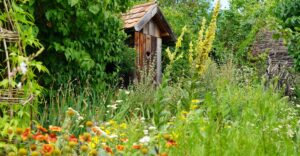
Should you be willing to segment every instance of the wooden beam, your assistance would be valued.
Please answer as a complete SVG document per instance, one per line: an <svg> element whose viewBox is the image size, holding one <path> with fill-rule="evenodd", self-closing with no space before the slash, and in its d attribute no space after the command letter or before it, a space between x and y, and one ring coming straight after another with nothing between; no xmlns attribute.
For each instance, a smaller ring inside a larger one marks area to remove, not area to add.
<svg viewBox="0 0 300 156"><path fill-rule="evenodd" d="M157 5L155 5L150 9L149 10L140 21L141 22L137 23L134 27L136 31L138 31L142 30L145 25L146 24L155 16L158 10L158 9Z"/></svg>
<svg viewBox="0 0 300 156"><path fill-rule="evenodd" d="M160 84L162 81L162 60L161 62L162 58L162 40L161 38L157 38L156 53L157 62L155 63L157 63L156 76L157 74L156 78L157 84Z"/></svg>

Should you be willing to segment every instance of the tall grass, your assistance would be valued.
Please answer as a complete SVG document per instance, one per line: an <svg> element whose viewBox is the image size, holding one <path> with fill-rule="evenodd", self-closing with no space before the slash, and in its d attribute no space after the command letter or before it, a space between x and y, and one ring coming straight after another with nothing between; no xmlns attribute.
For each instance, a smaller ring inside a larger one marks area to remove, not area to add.
<svg viewBox="0 0 300 156"><path fill-rule="evenodd" d="M206 91L204 103L200 105L200 109L188 113L186 117L182 119L181 114L177 115L179 120L174 124L173 131L178 137L179 145L177 149L173 149L171 155L249 155L299 155L299 116L298 112L281 93L277 93L271 88L266 89L264 85L251 83L242 86L236 81L237 75L234 74L236 70L231 64L218 69L213 69L215 74L209 74L204 78L210 80L208 86L214 89Z"/></svg>

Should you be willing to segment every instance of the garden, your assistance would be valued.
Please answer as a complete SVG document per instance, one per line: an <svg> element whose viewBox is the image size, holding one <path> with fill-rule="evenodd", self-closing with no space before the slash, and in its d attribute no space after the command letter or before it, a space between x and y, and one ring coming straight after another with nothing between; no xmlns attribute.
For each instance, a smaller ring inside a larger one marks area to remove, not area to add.
<svg viewBox="0 0 300 156"><path fill-rule="evenodd" d="M0 156L111 156L188 156L213 155L299 155L300 151L300 0L215 0L158 0L154 2L145 0L26 0L0 0L0 140ZM176 37L174 43L166 42L162 36L161 59L162 76L160 82L157 78L158 66L155 62L157 56L148 64L140 68L136 60L140 55L140 49L129 45L132 32L125 30L122 18L126 12L130 15L131 10L137 10L137 6L144 7L149 4L156 7L161 18L169 25ZM266 40L264 34L271 34Z"/></svg>

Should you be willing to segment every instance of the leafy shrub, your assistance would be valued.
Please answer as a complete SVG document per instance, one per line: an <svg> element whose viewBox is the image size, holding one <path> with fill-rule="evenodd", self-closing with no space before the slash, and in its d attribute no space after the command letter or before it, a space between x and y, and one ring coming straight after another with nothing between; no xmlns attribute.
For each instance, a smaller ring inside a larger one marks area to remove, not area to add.
<svg viewBox="0 0 300 156"><path fill-rule="evenodd" d="M39 38L45 46L48 51L40 58L49 68L52 77L43 78L47 86L54 81L55 87L58 88L60 84L76 79L84 82L87 78L93 84L94 88L105 88L107 84L118 82L116 78L120 71L129 69L135 64L127 64L135 61L128 61L128 57L133 59L134 52L128 48L125 44L126 35L122 29L122 22L120 19L120 13L126 10L129 4L129 0L91 1L82 1L74 0L62 1L58 0L54 1L51 0L47 1L36 1L34 5L35 11L36 25L40 28ZM120 65L129 65L121 68Z"/></svg>

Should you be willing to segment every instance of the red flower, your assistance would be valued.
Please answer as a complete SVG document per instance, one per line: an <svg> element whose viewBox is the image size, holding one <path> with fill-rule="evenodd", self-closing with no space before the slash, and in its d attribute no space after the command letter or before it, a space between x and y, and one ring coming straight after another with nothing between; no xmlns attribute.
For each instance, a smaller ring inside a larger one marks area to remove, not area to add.
<svg viewBox="0 0 300 156"><path fill-rule="evenodd" d="M49 130L51 130L53 132L59 132L63 129L61 127L55 126L49 126Z"/></svg>
<svg viewBox="0 0 300 156"><path fill-rule="evenodd" d="M83 142L90 142L91 140L91 135L88 133L84 133L84 134L79 136L80 140Z"/></svg>
<svg viewBox="0 0 300 156"><path fill-rule="evenodd" d="M39 131L46 133L49 131L45 128L39 125L37 127Z"/></svg>
<svg viewBox="0 0 300 156"><path fill-rule="evenodd" d="M21 136L23 140L27 140L28 138L31 134L30 131L31 133L31 129L30 128L26 128L24 132L23 132Z"/></svg>
<svg viewBox="0 0 300 156"><path fill-rule="evenodd" d="M47 136L47 141L50 142L56 142L57 141L57 137L56 134L52 133L48 135Z"/></svg>
<svg viewBox="0 0 300 156"><path fill-rule="evenodd" d="M166 144L167 147L170 147L178 145L177 144L175 141L170 139L169 141L168 139L168 142Z"/></svg>
<svg viewBox="0 0 300 156"><path fill-rule="evenodd" d="M69 142L78 142L78 139L74 136L76 135L71 135L69 138Z"/></svg>
<svg viewBox="0 0 300 156"><path fill-rule="evenodd" d="M141 149L142 146L140 145L133 145L132 148L137 149Z"/></svg>
<svg viewBox="0 0 300 156"><path fill-rule="evenodd" d="M53 145L49 144L45 144L42 146L42 150L41 153L44 154L51 154L54 150L54 149Z"/></svg>
<svg viewBox="0 0 300 156"><path fill-rule="evenodd" d="M123 151L125 147L122 145L117 145L116 148L118 151Z"/></svg>
<svg viewBox="0 0 300 156"><path fill-rule="evenodd" d="M107 153L113 154L113 153L112 149L108 146L105 146L104 149Z"/></svg>
<svg viewBox="0 0 300 156"><path fill-rule="evenodd" d="M47 137L38 132L37 134L33 135L33 139L38 141L42 141L47 140Z"/></svg>

